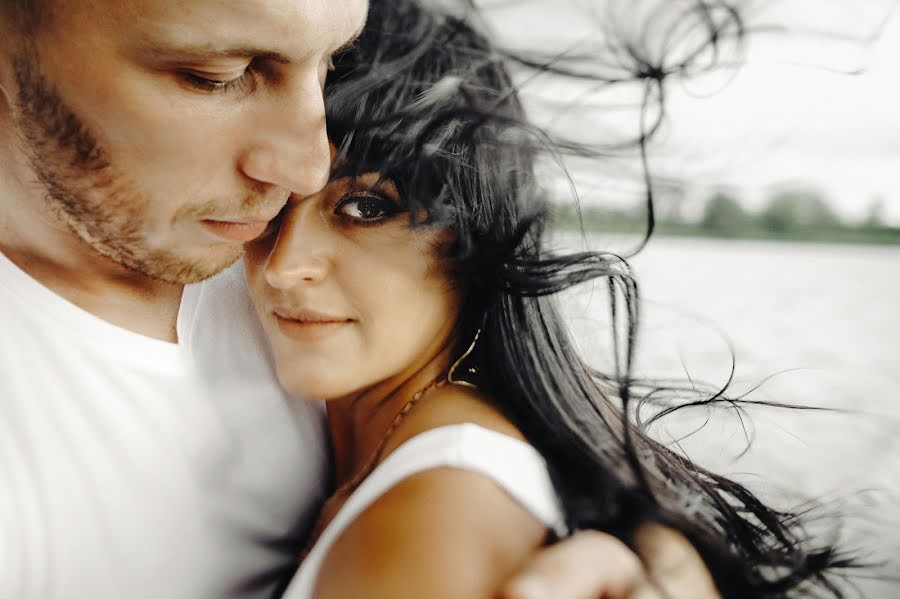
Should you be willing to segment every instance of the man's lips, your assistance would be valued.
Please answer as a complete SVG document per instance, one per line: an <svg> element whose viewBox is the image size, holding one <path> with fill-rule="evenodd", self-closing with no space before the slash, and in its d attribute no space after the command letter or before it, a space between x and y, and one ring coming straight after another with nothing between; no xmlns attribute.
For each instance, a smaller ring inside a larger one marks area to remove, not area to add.
<svg viewBox="0 0 900 599"><path fill-rule="evenodd" d="M249 221L221 221L208 219L200 221L202 225L215 236L227 241L248 242L260 236L265 230L269 224L269 220Z"/></svg>

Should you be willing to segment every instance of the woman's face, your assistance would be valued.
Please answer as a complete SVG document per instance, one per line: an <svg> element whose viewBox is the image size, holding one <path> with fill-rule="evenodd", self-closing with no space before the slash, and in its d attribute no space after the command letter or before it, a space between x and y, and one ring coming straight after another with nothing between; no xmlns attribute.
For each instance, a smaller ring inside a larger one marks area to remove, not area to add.
<svg viewBox="0 0 900 599"><path fill-rule="evenodd" d="M437 355L452 335L459 311L459 295L438 260L438 245L446 240L447 232L423 227L409 228L410 216L397 201L396 191L389 183L371 190L378 177L372 174L355 180L337 180L315 197L290 200L277 227L247 245L245 260L247 276L253 300L273 350L279 381L293 394L311 398L326 399L342 397L394 377L401 381Z"/></svg>

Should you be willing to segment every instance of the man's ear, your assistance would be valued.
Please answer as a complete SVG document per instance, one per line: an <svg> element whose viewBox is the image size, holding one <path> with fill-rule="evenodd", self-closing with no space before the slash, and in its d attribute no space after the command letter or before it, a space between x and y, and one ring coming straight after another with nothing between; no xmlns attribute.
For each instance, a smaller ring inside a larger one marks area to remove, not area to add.
<svg viewBox="0 0 900 599"><path fill-rule="evenodd" d="M14 57L22 52L23 42L22 33L9 22L9 18L0 9L0 116L8 115L15 105L19 87L14 66ZM1 3L8 0L0 0Z"/></svg>
<svg viewBox="0 0 900 599"><path fill-rule="evenodd" d="M7 112L11 105L11 101L14 96L14 77L12 65L12 58L15 41L20 34L16 32L5 9L0 8L0 112Z"/></svg>
<svg viewBox="0 0 900 599"><path fill-rule="evenodd" d="M12 101L15 96L15 79L12 66L12 62L10 54L5 47L0 47L0 115L8 114L12 106Z"/></svg>

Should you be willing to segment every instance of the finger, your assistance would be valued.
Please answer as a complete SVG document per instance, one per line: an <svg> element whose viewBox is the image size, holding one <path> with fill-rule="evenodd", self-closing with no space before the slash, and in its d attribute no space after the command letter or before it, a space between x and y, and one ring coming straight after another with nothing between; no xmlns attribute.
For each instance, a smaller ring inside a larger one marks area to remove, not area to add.
<svg viewBox="0 0 900 599"><path fill-rule="evenodd" d="M646 524L639 529L635 538L635 545L646 567L650 579L664 591L664 595L672 599L721 599L711 575L701 557L691 543L682 535L674 530L658 524Z"/></svg>
<svg viewBox="0 0 900 599"><path fill-rule="evenodd" d="M501 590L498 599L659 599L653 592L652 585L648 585L643 566L636 554L614 536L596 531L582 531L561 542L537 552L521 571Z"/></svg>

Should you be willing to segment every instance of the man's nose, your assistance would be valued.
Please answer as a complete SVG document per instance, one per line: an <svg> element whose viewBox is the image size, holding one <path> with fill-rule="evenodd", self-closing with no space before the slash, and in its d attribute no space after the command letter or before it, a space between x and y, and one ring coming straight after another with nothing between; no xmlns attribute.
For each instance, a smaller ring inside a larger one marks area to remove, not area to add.
<svg viewBox="0 0 900 599"><path fill-rule="evenodd" d="M252 142L240 157L239 166L244 175L258 182L282 188L300 196L308 196L320 190L327 180L330 167L330 151L326 130L324 99L320 78L313 72L294 82L279 93L268 98L264 109L260 110L254 128Z"/></svg>

